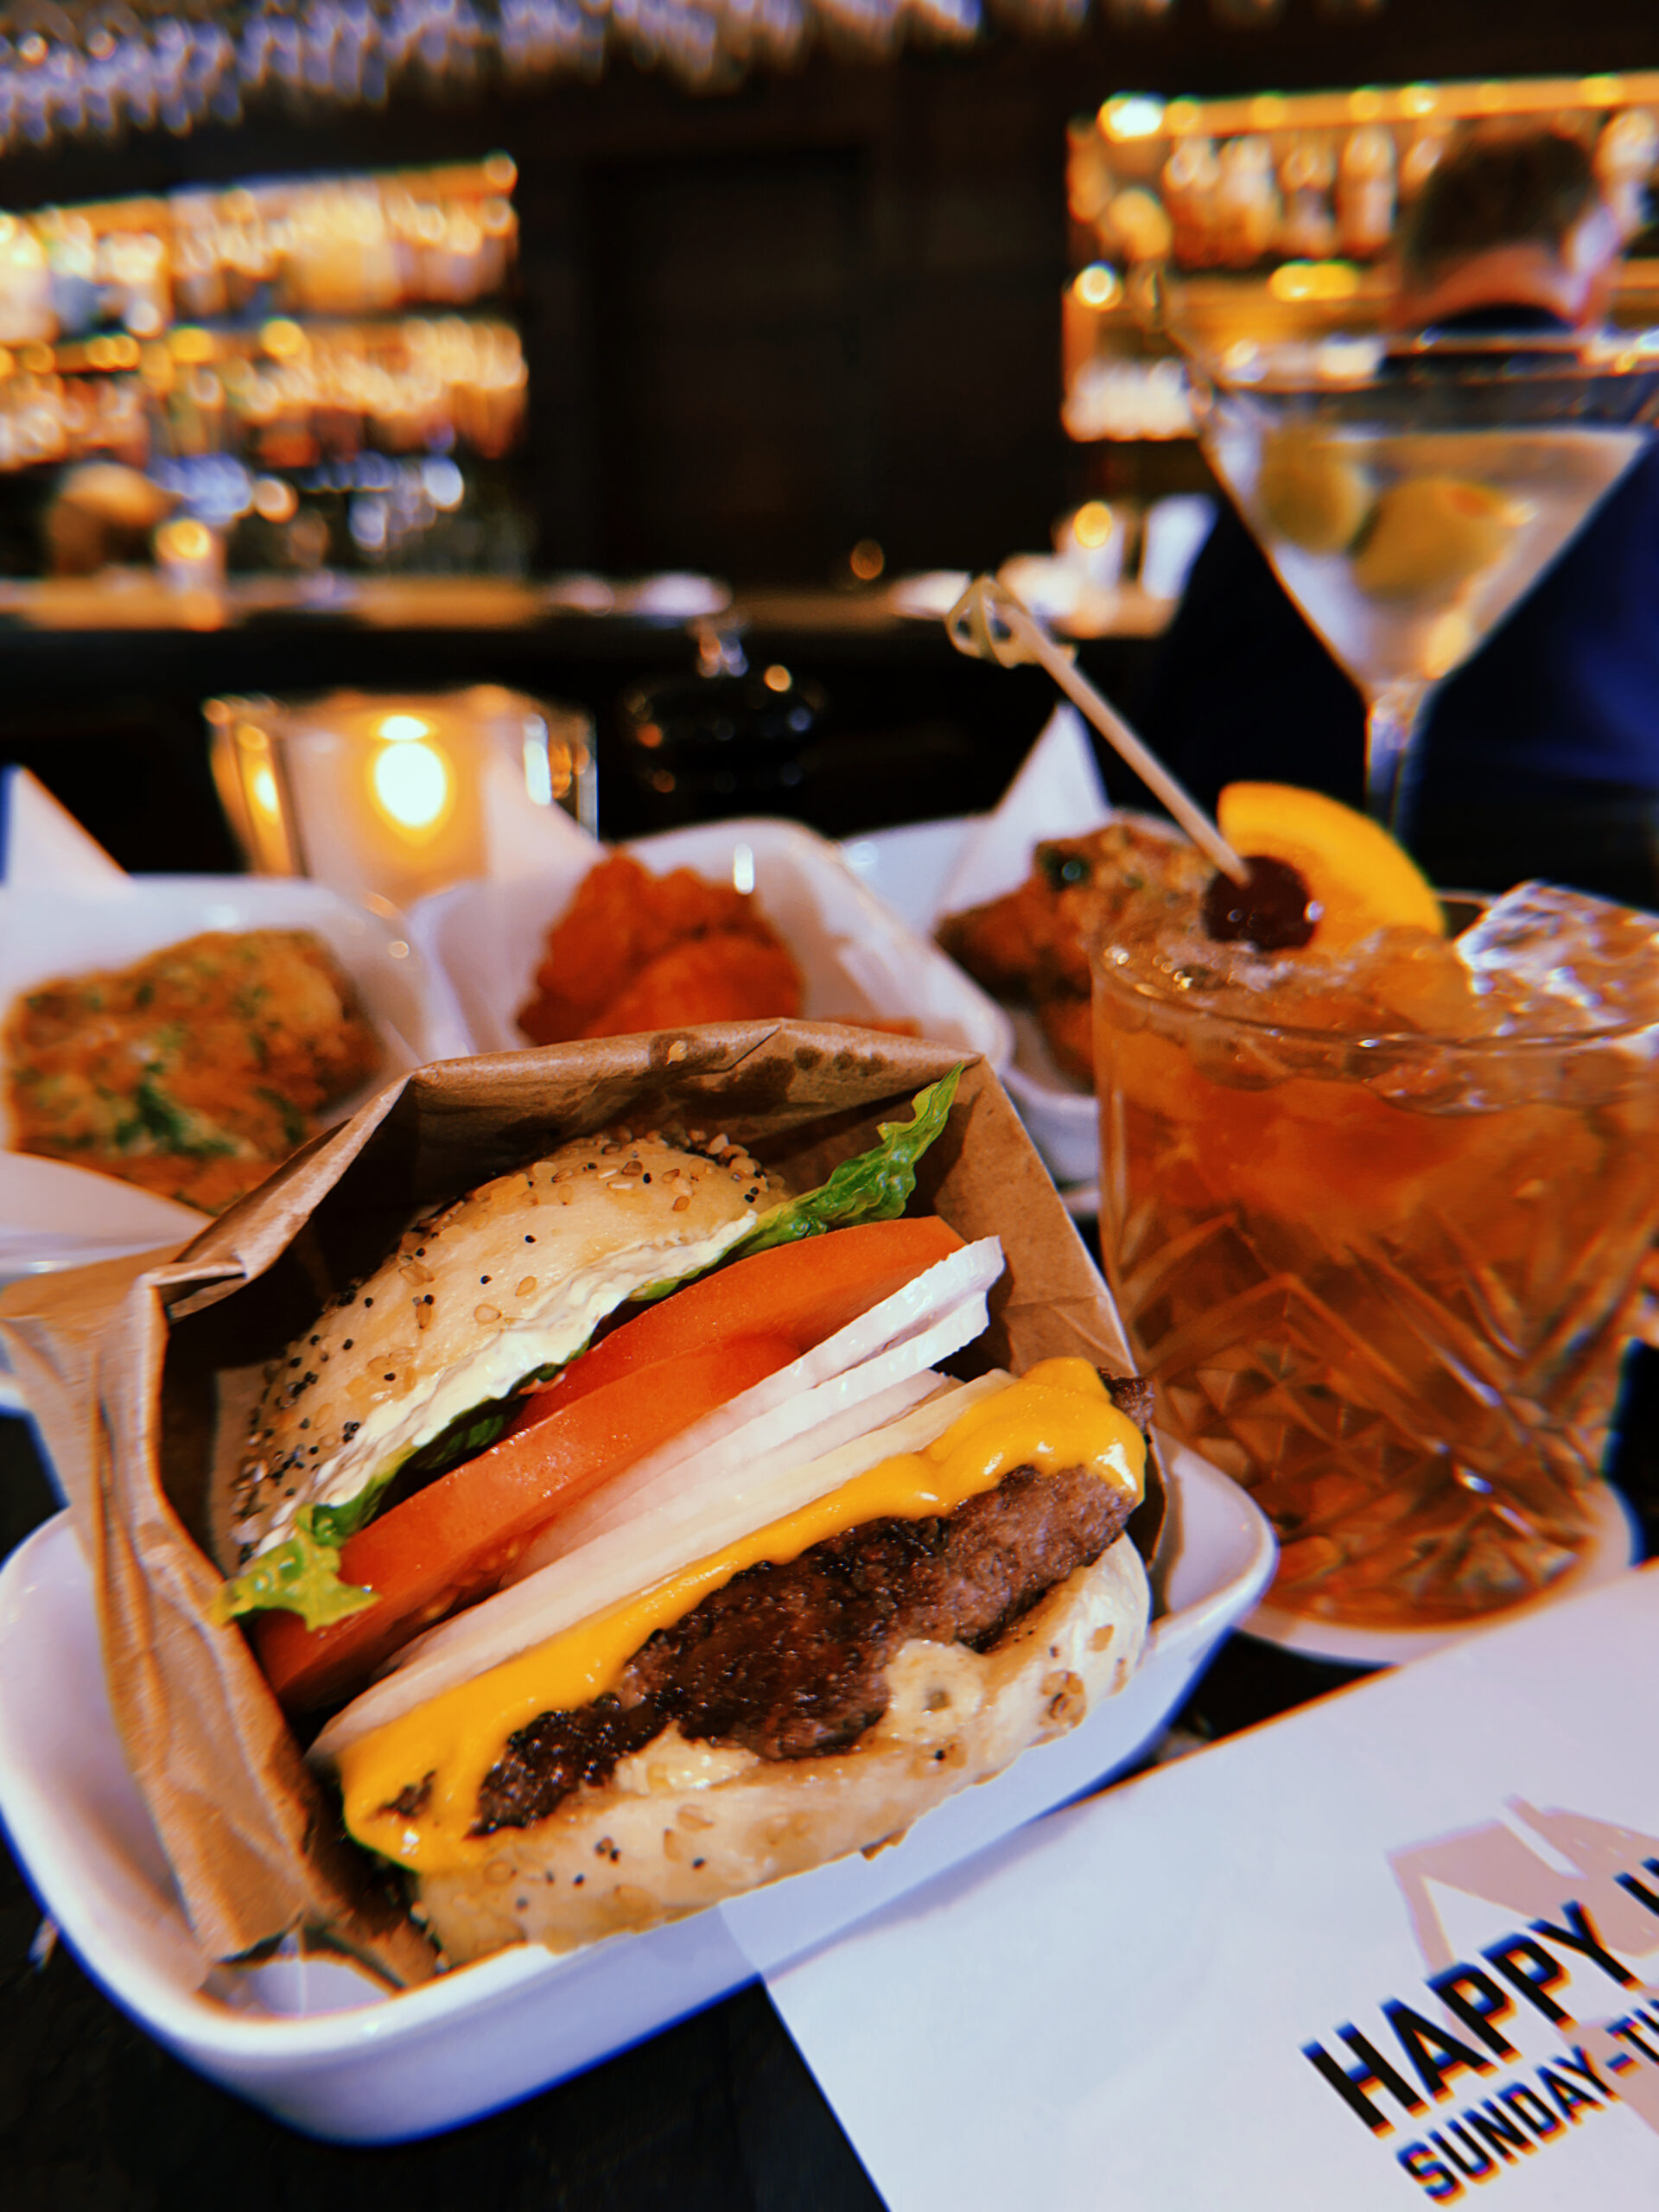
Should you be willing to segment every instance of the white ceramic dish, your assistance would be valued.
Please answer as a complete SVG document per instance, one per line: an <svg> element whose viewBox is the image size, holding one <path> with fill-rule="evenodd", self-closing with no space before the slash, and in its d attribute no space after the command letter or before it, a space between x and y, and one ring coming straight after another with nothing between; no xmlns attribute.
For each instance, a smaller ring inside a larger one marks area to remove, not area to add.
<svg viewBox="0 0 1659 2212"><path fill-rule="evenodd" d="M1095 1096L1062 1073L1054 1064L1039 1025L1029 1013L1016 1010L1010 1018L1014 1054L1002 1078L1049 1170L1059 1185L1097 1184L1099 1169L1097 1116ZM842 849L849 866L867 887L895 910L919 937L929 941L941 912L941 894L976 823L975 817L957 817L874 833L850 841Z"/></svg>
<svg viewBox="0 0 1659 2212"><path fill-rule="evenodd" d="M1243 1491L1190 1453L1169 1451L1173 1535L1164 1614L1135 1680L1068 1737L1028 1752L1000 1778L946 1802L874 1859L855 1856L646 1935L619 1937L563 1959L521 1947L394 1998L385 1996L348 1967L296 1958L234 1975L219 1969L207 1984L156 1834L128 1777L105 1699L89 1582L67 1516L46 1523L0 1569L0 1815L37 1895L88 1972L121 2007L187 2063L304 2131L336 2140L392 2141L435 2133L537 2091L776 1967L1017 1827L1122 1770L1163 1726L1223 1635L1257 1599L1271 1573L1274 1548L1268 1525Z"/></svg>
<svg viewBox="0 0 1659 2212"><path fill-rule="evenodd" d="M705 877L752 889L803 971L807 1019L914 1020L924 1035L980 1055L1000 1074L1007 1067L1014 1046L1008 1018L931 944L916 935L859 880L834 845L792 823L756 818L692 827L637 841L625 849L656 874L687 866ZM524 1048L516 1014L531 995L548 927L563 911L599 850L571 839L569 855L536 875L516 880L467 883L420 902L410 914L410 934L442 977L459 1009L472 1051L483 1052Z"/></svg>
<svg viewBox="0 0 1659 2212"><path fill-rule="evenodd" d="M1419 1659L1449 1644L1611 1582L1629 1573L1642 1556L1642 1533L1629 1506L1618 1491L1605 1483L1592 1494L1592 1534L1583 1554L1560 1580L1540 1595L1491 1616L1456 1626L1408 1630L1350 1628L1262 1604L1241 1625L1245 1633L1306 1656L1358 1667L1391 1666Z"/></svg>
<svg viewBox="0 0 1659 2212"><path fill-rule="evenodd" d="M385 1046L385 1065L374 1084L426 1061L466 1051L465 1039L446 994L403 930L312 882L286 878L114 877L106 887L48 890L0 887L0 1016L18 995L53 977L124 965L201 931L269 927L309 929L328 944L355 982ZM204 1218L113 1178L0 1149L0 1279L149 1249L190 1235ZM9 1084L0 1052L0 1145L10 1144ZM372 1093L372 1084L339 1106L342 1118Z"/></svg>
<svg viewBox="0 0 1659 2212"><path fill-rule="evenodd" d="M931 622L941 621L968 588L972 578L969 571L927 571L903 576L894 581L887 595L890 611L904 618Z"/></svg>

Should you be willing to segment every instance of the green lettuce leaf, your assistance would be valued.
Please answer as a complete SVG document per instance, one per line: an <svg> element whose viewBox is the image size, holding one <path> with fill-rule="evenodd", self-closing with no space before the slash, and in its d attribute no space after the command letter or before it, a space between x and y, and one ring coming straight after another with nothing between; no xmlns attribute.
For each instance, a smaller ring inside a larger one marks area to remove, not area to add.
<svg viewBox="0 0 1659 2212"><path fill-rule="evenodd" d="M818 1189L785 1202L760 1216L753 1228L722 1256L722 1265L787 1243L831 1230L900 1216L914 1191L916 1163L944 1127L963 1069L960 1065L914 1096L911 1121L878 1124L880 1143L868 1152L842 1163Z"/></svg>
<svg viewBox="0 0 1659 2212"><path fill-rule="evenodd" d="M899 1217L913 1192L916 1163L944 1128L963 1071L960 1065L914 1096L911 1122L878 1124L880 1142L868 1152L842 1163L822 1186L772 1207L758 1217L753 1227L714 1261L681 1274L652 1282L632 1294L631 1306L655 1302L702 1276L770 1248L838 1228Z"/></svg>
<svg viewBox="0 0 1659 2212"><path fill-rule="evenodd" d="M385 1484L375 1483L340 1507L308 1503L297 1509L292 1533L221 1586L211 1607L212 1618L222 1624L239 1616L266 1610L286 1610L298 1613L308 1629L318 1629L379 1602L376 1592L346 1583L340 1575L340 1545L369 1519Z"/></svg>
<svg viewBox="0 0 1659 2212"><path fill-rule="evenodd" d="M533 1370L508 1395L477 1404L455 1418L438 1434L395 1466L400 1499L479 1454L497 1441L518 1408L520 1395L527 1387L559 1371L555 1368Z"/></svg>
<svg viewBox="0 0 1659 2212"><path fill-rule="evenodd" d="M499 1437L517 1409L517 1395L482 1403L459 1416L427 1445L378 1471L355 1497L337 1505L308 1504L297 1509L293 1533L222 1586L213 1609L218 1621L265 1610L289 1610L300 1614L308 1630L324 1626L378 1601L375 1592L346 1583L339 1573L340 1547L373 1517L395 1479L402 1497L482 1452Z"/></svg>

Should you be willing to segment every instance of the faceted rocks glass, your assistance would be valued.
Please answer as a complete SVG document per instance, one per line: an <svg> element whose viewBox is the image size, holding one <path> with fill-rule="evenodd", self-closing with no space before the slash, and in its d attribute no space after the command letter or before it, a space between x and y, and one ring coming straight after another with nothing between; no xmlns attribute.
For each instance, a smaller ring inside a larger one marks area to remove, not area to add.
<svg viewBox="0 0 1659 2212"><path fill-rule="evenodd" d="M1548 1587L1585 1547L1624 1347L1635 1329L1659 1217L1659 1026L1634 1022L1577 1034L1382 1035L1297 1028L1218 1012L1137 984L1105 945L1095 950L1095 1028L1103 1156L1101 1238L1112 1289L1168 1429L1247 1486L1276 1525L1282 1549L1274 1605L1361 1629L1414 1630L1466 1620Z"/></svg>

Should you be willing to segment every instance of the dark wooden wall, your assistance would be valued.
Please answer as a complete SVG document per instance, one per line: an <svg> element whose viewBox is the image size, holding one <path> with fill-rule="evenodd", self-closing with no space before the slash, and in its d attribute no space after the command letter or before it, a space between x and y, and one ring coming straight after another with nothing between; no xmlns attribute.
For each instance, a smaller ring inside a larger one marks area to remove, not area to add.
<svg viewBox="0 0 1659 2212"><path fill-rule="evenodd" d="M439 107L402 97L383 111L308 121L268 111L239 129L0 160L0 204L17 207L203 179L410 162L505 146L519 162L523 248L519 305L532 367L533 429L522 467L543 567L697 565L748 582L827 579L860 536L878 537L894 565L976 564L1045 541L1052 516L1091 479L1058 431L1058 294L1065 276L1064 123L1114 90L1213 91L1630 67L1659 61L1656 0L1389 0L1369 15L1340 0L1288 0L1276 25L1253 30L1219 22L1203 0L1179 0L1160 25L1129 30L1102 0L1084 36L1049 43L997 39L970 53L912 53L886 67L816 60L803 72L700 99L619 64L603 81Z"/></svg>
<svg viewBox="0 0 1659 2212"><path fill-rule="evenodd" d="M1063 117L1038 72L988 72L963 64L919 70L828 72L714 105L671 109L638 141L522 154L524 310L540 431L563 423L567 435L538 435L532 461L548 556L625 569L661 563L711 566L741 581L827 579L858 538L874 535L904 565L978 561L1045 536L1067 467L1058 423L1058 294L1065 275Z"/></svg>

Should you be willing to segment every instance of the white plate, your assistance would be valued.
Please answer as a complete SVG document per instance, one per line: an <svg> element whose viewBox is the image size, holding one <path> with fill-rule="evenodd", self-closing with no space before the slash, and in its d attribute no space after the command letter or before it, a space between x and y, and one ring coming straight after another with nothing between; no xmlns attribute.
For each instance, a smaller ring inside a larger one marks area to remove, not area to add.
<svg viewBox="0 0 1659 2212"><path fill-rule="evenodd" d="M318 884L295 879L147 876L115 879L105 888L44 891L0 886L0 1019L18 995L56 976L125 965L207 930L308 928L328 944L355 983L385 1046L385 1065L374 1081L337 1109L342 1119L390 1076L466 1049L452 1006L400 925L380 919ZM202 1225L204 1217L108 1176L0 1149L0 1280L179 1241ZM9 1083L0 1053L0 1146L10 1141ZM157 1211L191 1223L182 1229Z"/></svg>
<svg viewBox="0 0 1659 2212"><path fill-rule="evenodd" d="M1007 1068L1014 1046L1007 1016L931 944L916 935L861 882L834 845L792 823L754 818L691 827L644 838L623 848L656 874L687 866L705 877L752 889L803 971L807 1019L913 1020L926 1037L982 1055L999 1074ZM460 1011L473 1052L524 1049L516 1016L531 993L548 927L563 912L600 850L572 842L569 856L522 880L465 883L419 903L410 917L411 935L442 976Z"/></svg>
<svg viewBox="0 0 1659 2212"><path fill-rule="evenodd" d="M1350 1628L1262 1604L1241 1624L1244 1632L1305 1656L1359 1667L1390 1666L1418 1659L1457 1641L1613 1581L1630 1572L1642 1556L1642 1532L1626 1501L1611 1484L1602 1484L1592 1495L1592 1535L1583 1555L1558 1581L1535 1597L1468 1623L1414 1631Z"/></svg>
<svg viewBox="0 0 1659 2212"><path fill-rule="evenodd" d="M575 573L554 578L542 589L543 603L552 610L594 615L613 614L666 622L711 618L725 611L732 601L731 587L715 579L690 572L667 572L626 582L615 582L589 574Z"/></svg>
<svg viewBox="0 0 1659 2212"><path fill-rule="evenodd" d="M947 1802L873 1860L855 1856L645 1935L617 1937L562 1959L522 1946L397 1997L383 1996L351 1968L315 1961L281 1961L250 1973L203 1974L159 1841L130 1781L108 1712L89 1581L66 1515L38 1529L0 1570L0 1815L35 1891L87 1971L118 2004L184 2062L302 2130L336 2140L392 2141L435 2133L530 2094L696 2010L862 1918L905 1891L1125 1767L1167 1721L1224 1634L1255 1602L1273 1571L1274 1544L1266 1522L1239 1488L1186 1452L1167 1448L1174 1537L1164 1615L1137 1677L1070 1735L1027 1753L996 1780Z"/></svg>
<svg viewBox="0 0 1659 2212"><path fill-rule="evenodd" d="M1053 1062L1039 1024L1027 1011L1015 1009L1011 1017L1013 1058L1003 1074L1004 1083L1049 1170L1058 1185L1097 1184L1099 1171L1097 1113L1094 1096L1061 1072ZM918 935L930 942L940 913L940 896L977 821L976 817L958 817L869 834L842 847L848 862L865 885L897 911Z"/></svg>
<svg viewBox="0 0 1659 2212"><path fill-rule="evenodd" d="M887 596L890 611L902 617L931 622L941 621L966 591L972 579L969 571L931 571L900 576L890 587Z"/></svg>

